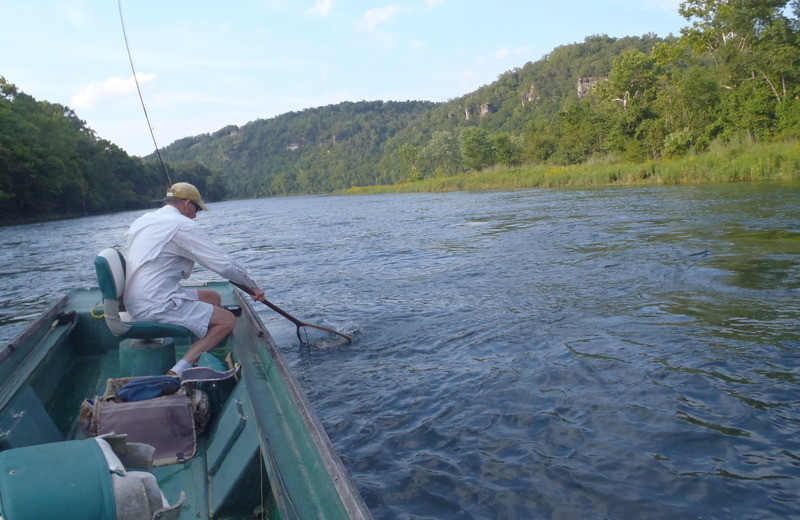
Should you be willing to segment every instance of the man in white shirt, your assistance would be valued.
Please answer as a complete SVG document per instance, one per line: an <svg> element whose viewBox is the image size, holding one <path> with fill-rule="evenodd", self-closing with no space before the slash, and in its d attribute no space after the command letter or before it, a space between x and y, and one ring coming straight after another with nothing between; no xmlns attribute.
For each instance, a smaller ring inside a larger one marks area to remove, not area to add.
<svg viewBox="0 0 800 520"><path fill-rule="evenodd" d="M221 297L216 291L191 289L181 286L180 281L189 277L195 264L198 263L235 283L245 286L252 290L253 301L264 301L264 292L248 274L245 268L223 252L194 220L198 211L207 209L197 188L190 183L175 183L167 192L166 203L161 209L146 214L134 221L127 233L127 274L124 300L127 311L137 320L174 324L187 328L198 338L170 372L180 376L183 371L196 363L202 353L211 350L230 333L235 325L236 319L231 312L221 307Z"/></svg>

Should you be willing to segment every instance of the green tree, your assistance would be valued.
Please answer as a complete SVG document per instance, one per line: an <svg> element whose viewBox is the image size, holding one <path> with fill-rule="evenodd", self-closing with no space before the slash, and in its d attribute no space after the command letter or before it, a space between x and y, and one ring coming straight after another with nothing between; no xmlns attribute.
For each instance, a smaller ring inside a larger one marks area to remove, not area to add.
<svg viewBox="0 0 800 520"><path fill-rule="evenodd" d="M444 130L435 132L429 143L420 150L416 162L419 166L419 169L428 175L435 174L440 176L453 175L459 172L462 167L462 159L458 140L452 132Z"/></svg>
<svg viewBox="0 0 800 520"><path fill-rule="evenodd" d="M408 179L413 180L422 178L422 175L417 165L417 158L420 152L419 147L405 143L388 155L381 163L380 167L383 173L383 177L387 183L400 182Z"/></svg>
<svg viewBox="0 0 800 520"><path fill-rule="evenodd" d="M671 139L669 155L674 155L687 151L691 147L696 145L702 150L724 130L721 113L721 104L723 93L715 74L706 67L693 67L672 76L672 80L659 91L657 103L659 112L663 118Z"/></svg>
<svg viewBox="0 0 800 520"><path fill-rule="evenodd" d="M495 151L493 147L487 131L478 127L469 127L462 130L460 137L460 150L466 167L475 170L480 170L495 163Z"/></svg>
<svg viewBox="0 0 800 520"><path fill-rule="evenodd" d="M495 159L498 163L509 166L520 165L522 158L522 139L507 132L500 132L490 135L491 145L495 152Z"/></svg>
<svg viewBox="0 0 800 520"><path fill-rule="evenodd" d="M796 98L787 98L782 101L775 110L778 117L778 136L782 138L800 138L800 101Z"/></svg>
<svg viewBox="0 0 800 520"><path fill-rule="evenodd" d="M634 49L625 52L615 60L609 78L609 83L616 95L615 100L620 103L623 109L627 110L631 104L644 107L655 98L655 87L662 71L658 65L656 59L638 50Z"/></svg>
<svg viewBox="0 0 800 520"><path fill-rule="evenodd" d="M624 111L617 121L617 132L629 138L625 146L626 155L631 160L642 160L648 158L657 158L661 153L664 139L668 133L665 123L660 117L656 103L663 73L663 69L652 55L647 55L638 50L634 49L622 53L615 61L609 76L609 87L614 96L613 100L619 103Z"/></svg>
<svg viewBox="0 0 800 520"><path fill-rule="evenodd" d="M785 100L796 97L800 92L800 20L798 2L786 0L692 0L681 3L680 13L693 23L683 30L683 40L699 55L709 57L716 68L724 93L722 105L727 134L746 132L759 139L766 139L783 126L779 117L787 112L778 110Z"/></svg>
<svg viewBox="0 0 800 520"><path fill-rule="evenodd" d="M558 146L557 125L549 120L531 122L525 136L523 144L522 156L523 160L534 163L543 163L549 160L556 152Z"/></svg>

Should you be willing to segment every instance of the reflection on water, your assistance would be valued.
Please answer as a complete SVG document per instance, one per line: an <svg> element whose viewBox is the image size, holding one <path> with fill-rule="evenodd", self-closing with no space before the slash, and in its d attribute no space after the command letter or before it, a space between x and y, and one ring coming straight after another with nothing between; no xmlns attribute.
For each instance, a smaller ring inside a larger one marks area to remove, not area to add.
<svg viewBox="0 0 800 520"><path fill-rule="evenodd" d="M354 344L328 350L298 346L293 325L264 307L257 310L283 350L376 518L787 518L800 511L800 332L800 262L800 185L740 185L671 188L559 190L354 197L303 197L217 203L198 220L263 283L269 299L303 320L355 333ZM91 259L101 248L122 244L122 233L138 213L2 229L0 241L0 335L5 342L68 288L95 283ZM215 278L199 268L194 278Z"/></svg>

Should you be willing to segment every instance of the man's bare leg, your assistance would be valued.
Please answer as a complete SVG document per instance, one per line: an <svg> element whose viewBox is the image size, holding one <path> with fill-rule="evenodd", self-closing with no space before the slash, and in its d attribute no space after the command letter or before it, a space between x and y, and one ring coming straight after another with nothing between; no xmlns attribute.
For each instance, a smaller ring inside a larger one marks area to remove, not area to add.
<svg viewBox="0 0 800 520"><path fill-rule="evenodd" d="M229 311L221 307L221 297L217 292L206 290L198 290L199 299L214 306L207 332L205 336L196 340L191 346L187 352L176 366L184 364L194 365L199 359L202 353L211 350L219 344L233 329L236 323L236 317Z"/></svg>

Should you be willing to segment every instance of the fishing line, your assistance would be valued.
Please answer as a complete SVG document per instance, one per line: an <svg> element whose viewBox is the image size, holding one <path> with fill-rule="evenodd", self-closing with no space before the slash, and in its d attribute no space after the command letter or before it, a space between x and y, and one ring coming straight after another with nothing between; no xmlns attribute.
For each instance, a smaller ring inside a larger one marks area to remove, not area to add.
<svg viewBox="0 0 800 520"><path fill-rule="evenodd" d="M167 166L162 157L158 146L141 91L129 46L122 10L121 0L118 0L118 7L124 40L131 68L139 97L154 146L158 158L164 169L169 185L173 184L171 180Z"/></svg>

